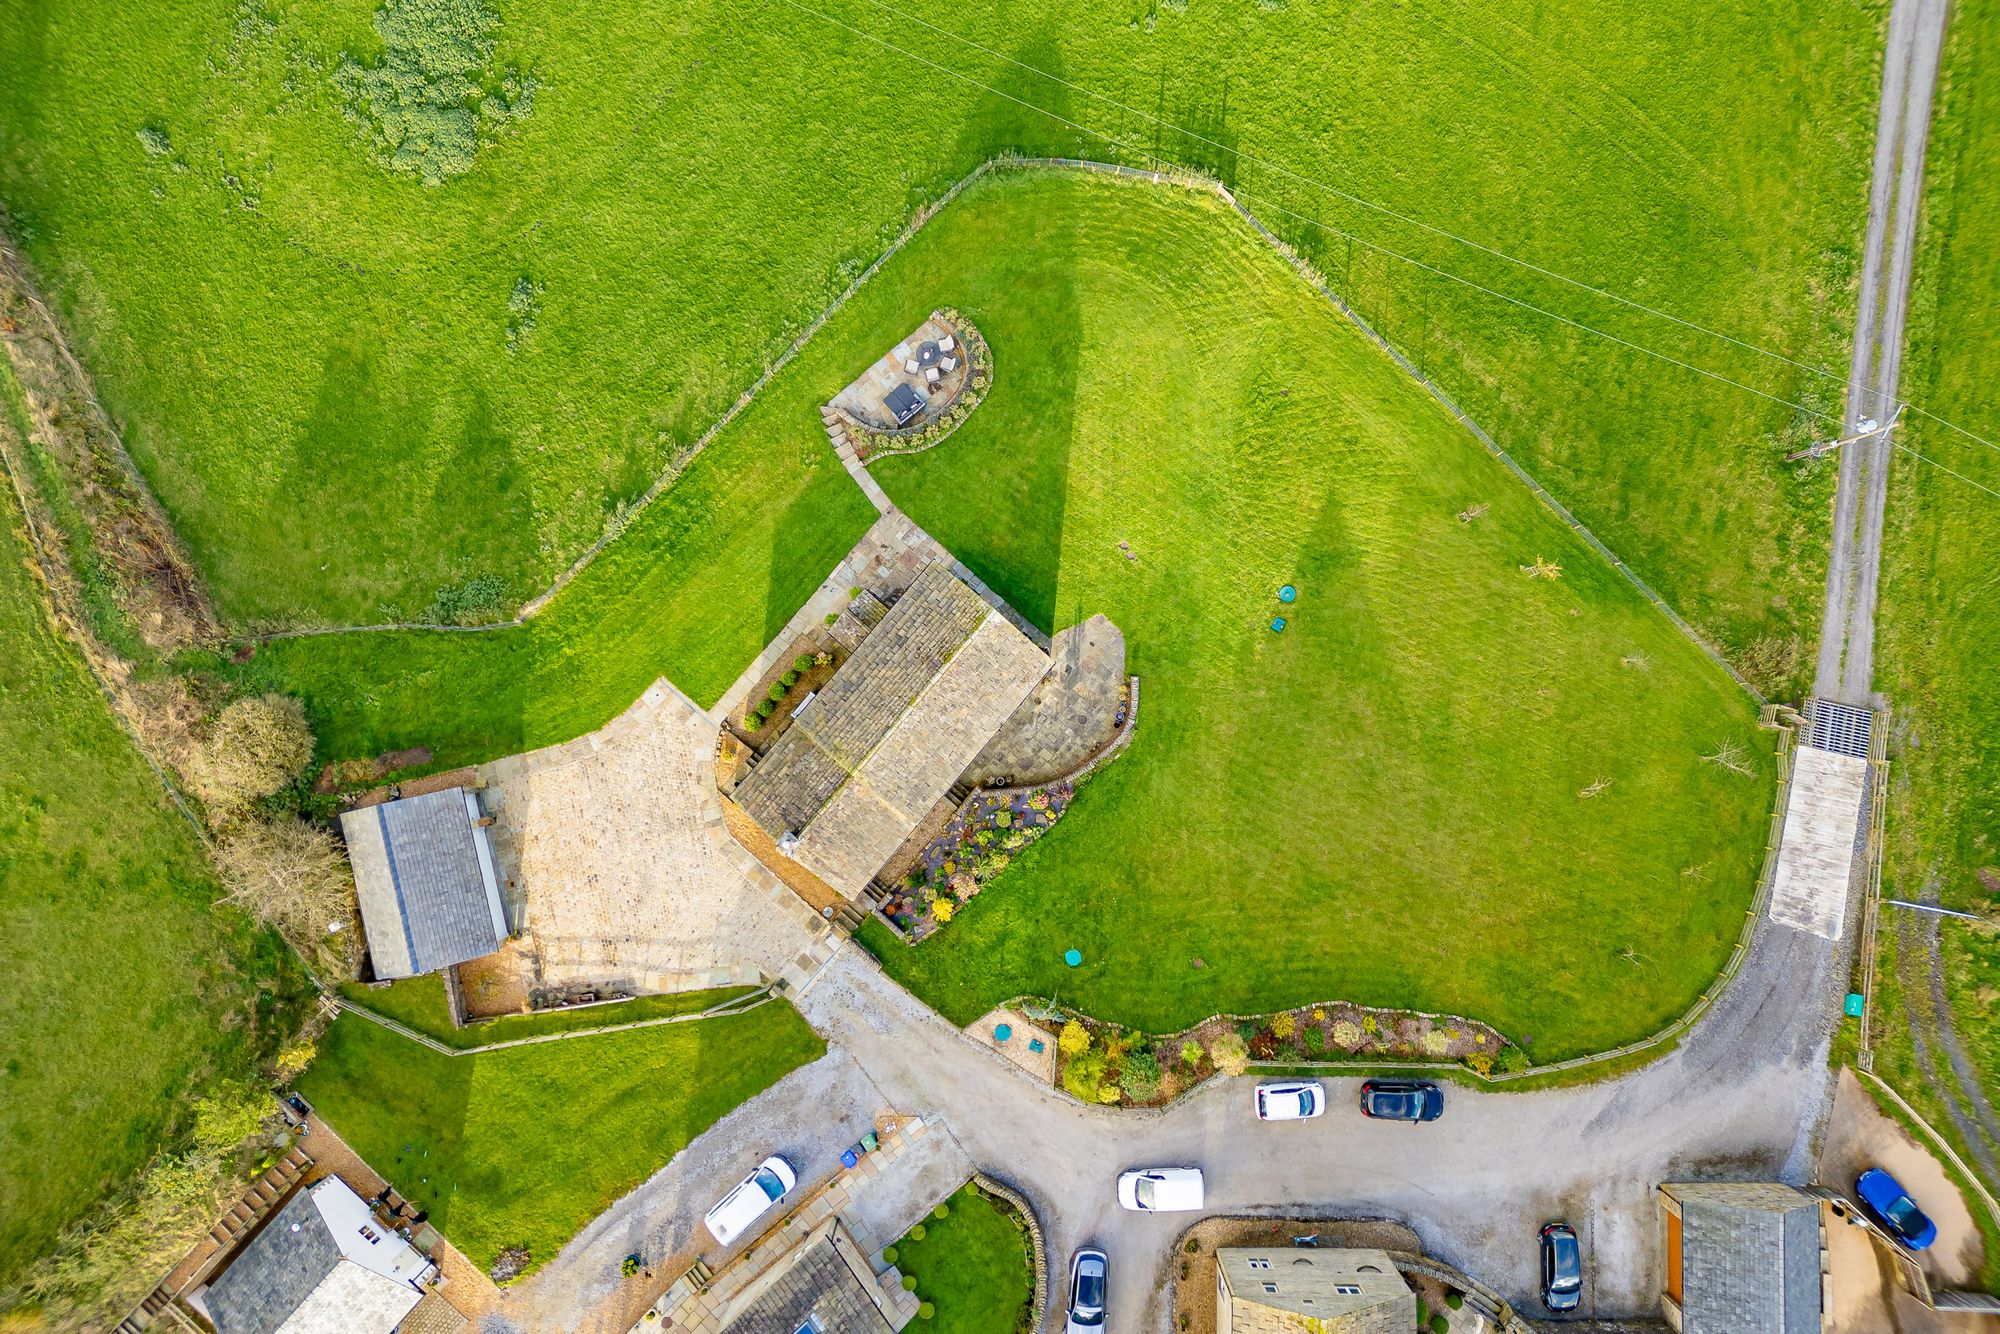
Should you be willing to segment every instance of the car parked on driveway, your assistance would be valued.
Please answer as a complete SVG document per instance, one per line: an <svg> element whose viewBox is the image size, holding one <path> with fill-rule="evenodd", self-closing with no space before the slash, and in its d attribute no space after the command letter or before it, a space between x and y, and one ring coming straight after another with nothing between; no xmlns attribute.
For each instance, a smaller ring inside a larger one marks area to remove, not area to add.
<svg viewBox="0 0 2000 1334"><path fill-rule="evenodd" d="M1118 1200L1125 1209L1146 1212L1196 1211L1203 1207L1205 1185L1199 1168L1166 1167L1128 1170L1117 1179Z"/></svg>
<svg viewBox="0 0 2000 1334"><path fill-rule="evenodd" d="M796 1183L795 1172L783 1158L775 1155L765 1160L705 1215L704 1223L717 1242L726 1246L742 1235L747 1228L776 1204Z"/></svg>
<svg viewBox="0 0 2000 1334"><path fill-rule="evenodd" d="M1254 1097L1257 1119L1268 1121L1311 1119L1322 1115L1325 1105L1323 1090L1317 1081L1265 1082L1256 1086Z"/></svg>
<svg viewBox="0 0 2000 1334"><path fill-rule="evenodd" d="M1070 1274L1070 1300L1065 1334L1096 1334L1104 1327L1107 1277L1107 1257L1103 1251L1092 1248L1081 1248L1073 1257Z"/></svg>
<svg viewBox="0 0 2000 1334"><path fill-rule="evenodd" d="M1541 1296L1545 1307L1554 1313L1575 1310L1580 1303L1583 1280L1580 1247L1575 1230L1567 1223L1555 1222L1545 1225L1540 1232L1541 1254Z"/></svg>
<svg viewBox="0 0 2000 1334"><path fill-rule="evenodd" d="M1856 1180L1855 1191L1867 1212L1894 1237L1912 1250L1923 1250L1934 1243L1937 1233L1936 1225L1920 1209L1894 1178L1880 1169L1869 1169Z"/></svg>
<svg viewBox="0 0 2000 1334"><path fill-rule="evenodd" d="M1444 1103L1442 1091L1437 1084L1423 1081L1367 1080L1361 1086L1360 1107L1363 1114L1371 1118L1404 1121L1412 1123L1434 1121L1442 1114Z"/></svg>

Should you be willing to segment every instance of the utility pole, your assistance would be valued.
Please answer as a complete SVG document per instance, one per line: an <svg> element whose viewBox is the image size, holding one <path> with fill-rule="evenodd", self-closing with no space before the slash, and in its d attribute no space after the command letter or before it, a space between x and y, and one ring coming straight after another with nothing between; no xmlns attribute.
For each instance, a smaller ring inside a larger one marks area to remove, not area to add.
<svg viewBox="0 0 2000 1334"><path fill-rule="evenodd" d="M1877 423L1874 418L1865 418L1858 424L1859 430L1854 435L1818 442L1786 455L1785 462L1791 462L1809 458L1818 458L1844 445L1860 442L1893 431L1905 405L1899 402L1887 425Z"/></svg>

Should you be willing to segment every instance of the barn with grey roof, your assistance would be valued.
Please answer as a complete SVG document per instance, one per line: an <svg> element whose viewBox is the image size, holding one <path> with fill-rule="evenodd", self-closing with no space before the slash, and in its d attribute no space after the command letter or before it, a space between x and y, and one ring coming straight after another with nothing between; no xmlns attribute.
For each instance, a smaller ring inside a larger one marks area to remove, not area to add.
<svg viewBox="0 0 2000 1334"><path fill-rule="evenodd" d="M340 817L356 882L358 900L375 977L392 980L427 973L492 953L509 935L492 850L475 792L454 787L348 812Z"/></svg>
<svg viewBox="0 0 2000 1334"><path fill-rule="evenodd" d="M1050 670L1050 656L940 559L926 566L816 696L793 716L789 727L735 792L735 800L786 854L844 893L857 896L944 796Z"/></svg>
<svg viewBox="0 0 2000 1334"><path fill-rule="evenodd" d="M1664 1279L1661 1307L1670 1327L1682 1334L1818 1334L1823 1307L1823 1245L1820 1201L1792 1187L1774 1183L1668 1183L1658 1188Z"/></svg>

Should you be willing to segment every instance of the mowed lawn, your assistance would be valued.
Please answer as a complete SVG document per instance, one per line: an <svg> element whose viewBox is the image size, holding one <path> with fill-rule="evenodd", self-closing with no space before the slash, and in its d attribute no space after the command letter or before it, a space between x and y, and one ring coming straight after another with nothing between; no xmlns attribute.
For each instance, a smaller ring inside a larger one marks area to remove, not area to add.
<svg viewBox="0 0 2000 1334"><path fill-rule="evenodd" d="M1032 1296L1033 1271L1025 1234L1007 1214L970 1185L945 1200L946 1218L927 1217L922 1224L926 1235L919 1241L907 1235L895 1242L897 1269L917 1280L916 1296L934 1307L932 1322L924 1328L937 1334L1014 1334ZM1059 1287L1054 1301L1067 1301L1067 1290Z"/></svg>
<svg viewBox="0 0 2000 1334"><path fill-rule="evenodd" d="M959 1023L1015 993L1052 994L1097 1015L1164 1032L1209 1016L1335 997L1478 1016L1551 1059L1634 1039L1676 1015L1711 981L1741 928L1770 827L1773 749L1753 702L1212 196L1073 175L1028 174L980 188L940 219L911 263L986 333L997 365L993 393L946 446L876 467L890 496L1016 605L1054 628L1102 611L1122 627L1143 694L1133 747L1086 787L1061 824L938 936L916 949L878 945L892 971ZM1735 746L1748 775L1703 760ZM1539 558L1562 567L1555 581L1523 574Z"/></svg>
<svg viewBox="0 0 2000 1334"><path fill-rule="evenodd" d="M972 0L917 23L872 0L819 0L809 8L615 0L583 10L552 0L498 0L495 60L539 79L533 113L442 187L373 164L331 76L343 53L377 54L368 0L0 1L0 197L138 457L235 622L369 624L451 603L506 610L546 585L881 247L901 222L983 158L1009 151L1179 162L1220 173L1681 608L1775 686L1796 676L1793 638L1816 624L1830 469L1800 478L1777 457L1809 424L1785 409L1382 256L1380 245L1791 399L1836 408L1831 385L1791 365L1642 314L1353 202L1356 196L1802 361L1842 367L1867 165L1884 0L1780 0L1748 7L1605 0L1526 8L1501 0L1382 6L1206 0L1181 7ZM783 465L745 485L774 514L797 492ZM522 283L539 293L525 331L508 303ZM730 499L714 484L683 499L690 513Z"/></svg>
<svg viewBox="0 0 2000 1334"><path fill-rule="evenodd" d="M1897 439L1959 474L1956 479L1904 453L1894 456L1879 624L1878 687L1889 695L1895 715L1884 889L1890 896L1989 914L2000 908L2000 675L1995 665L2000 613L2000 452L1921 415L1906 415ZM2000 439L2000 401L1990 371L2000 353L2000 185L1990 167L2000 149L2000 5L1980 0L1954 7L1930 155L1925 242L1903 390L1915 403L1989 440ZM2000 1089L2000 939L1969 924L1948 922L1939 927L1953 1017L1962 1044L1986 1090ZM1929 1093L1901 1005L1878 1009L1879 1068L1948 1135L1958 1123ZM1903 922L1885 916L1882 941L1891 951ZM1947 1081L1943 1054L1932 1045L1928 1060ZM1929 964L1919 957L1910 976L1927 984ZM1891 963L1885 962L1882 981L1894 982Z"/></svg>
<svg viewBox="0 0 2000 1334"><path fill-rule="evenodd" d="M472 1055L446 1057L358 1016L342 1014L320 1043L319 1059L299 1082L300 1090L335 1131L483 1269L506 1247L526 1246L536 1266L549 1260L581 1227L650 1175L722 1115L824 1052L824 1046L788 1002L774 1001L742 1015L566 1040Z"/></svg>
<svg viewBox="0 0 2000 1334"><path fill-rule="evenodd" d="M0 1291L49 1246L59 1230L143 1166L197 1096L219 1077L242 1077L266 1056L301 1004L302 980L277 941L210 907L220 893L194 836L112 717L74 649L53 633L25 564L29 559L12 490L0 483L0 876ZM0 385L0 413L9 412L8 385Z"/></svg>

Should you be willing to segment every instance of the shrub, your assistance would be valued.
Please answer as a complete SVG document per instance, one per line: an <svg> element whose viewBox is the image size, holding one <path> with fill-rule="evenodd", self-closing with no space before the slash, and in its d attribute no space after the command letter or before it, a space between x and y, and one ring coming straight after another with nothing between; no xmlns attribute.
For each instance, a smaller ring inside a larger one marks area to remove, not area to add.
<svg viewBox="0 0 2000 1334"><path fill-rule="evenodd" d="M1471 1053L1465 1059L1465 1064L1476 1073L1483 1076L1490 1076L1493 1069L1493 1057L1486 1053Z"/></svg>
<svg viewBox="0 0 2000 1334"><path fill-rule="evenodd" d="M807 654L800 654L793 660L792 667L794 673L801 674L810 669L815 663L815 655Z"/></svg>
<svg viewBox="0 0 2000 1334"><path fill-rule="evenodd" d="M1274 1016L1270 1025L1273 1036L1281 1041L1289 1040L1295 1034L1297 1027L1296 1016L1291 1012L1283 1012Z"/></svg>
<svg viewBox="0 0 2000 1334"><path fill-rule="evenodd" d="M777 702L767 698L758 701L754 713L759 719L767 719L776 711Z"/></svg>
<svg viewBox="0 0 2000 1334"><path fill-rule="evenodd" d="M941 1221L948 1217L950 1210L946 1203L940 1202L931 1212L931 1217L935 1220Z"/></svg>
<svg viewBox="0 0 2000 1334"><path fill-rule="evenodd" d="M1064 1056L1073 1058L1079 1056L1089 1048L1092 1040L1089 1030L1077 1020L1071 1020L1064 1024L1059 1040L1059 1049Z"/></svg>
<svg viewBox="0 0 2000 1334"><path fill-rule="evenodd" d="M908 1233L909 1240L920 1242L924 1240L927 1234L927 1230L924 1224L919 1223L913 1226Z"/></svg>
<svg viewBox="0 0 2000 1334"><path fill-rule="evenodd" d="M1009 829L1013 823L1013 812L1009 809L1002 809L994 816L994 824L1001 829Z"/></svg>
<svg viewBox="0 0 2000 1334"><path fill-rule="evenodd" d="M940 925L948 924L954 915L956 910L952 901L947 898L939 898L932 904L931 911L932 918Z"/></svg>
<svg viewBox="0 0 2000 1334"><path fill-rule="evenodd" d="M931 1320L935 1313L935 1308L932 1302L925 1301L920 1303L917 1313L918 1318L925 1320Z"/></svg>
<svg viewBox="0 0 2000 1334"><path fill-rule="evenodd" d="M1326 1038L1323 1030L1315 1026L1307 1029L1304 1035L1304 1042L1308 1052L1314 1055L1318 1055L1324 1050Z"/></svg>
<svg viewBox="0 0 2000 1334"><path fill-rule="evenodd" d="M832 653L823 651L812 655L811 660L812 664L816 666L829 666L832 662Z"/></svg>
<svg viewBox="0 0 2000 1334"><path fill-rule="evenodd" d="M211 806L227 809L246 805L280 791L302 773L312 759L314 739L298 700L278 693L237 699L223 708L186 764L186 776L191 787Z"/></svg>
<svg viewBox="0 0 2000 1334"><path fill-rule="evenodd" d="M904 1291L910 1292L914 1292L917 1285L917 1281L913 1275L904 1274L902 1278L902 1286Z"/></svg>
<svg viewBox="0 0 2000 1334"><path fill-rule="evenodd" d="M1450 1324L1449 1318L1443 1312L1433 1313L1429 1321L1429 1329L1432 1334L1449 1334Z"/></svg>
<svg viewBox="0 0 2000 1334"><path fill-rule="evenodd" d="M628 1255L621 1263L621 1274L628 1278L637 1274L641 1267L641 1261L637 1255Z"/></svg>
<svg viewBox="0 0 2000 1334"><path fill-rule="evenodd" d="M309 1040L301 1039L282 1048L274 1062L274 1075L279 1083L290 1084L311 1065L316 1057L316 1044Z"/></svg>
<svg viewBox="0 0 2000 1334"><path fill-rule="evenodd" d="M757 713L752 713L744 719L743 726L746 731L755 732L761 730L764 723L764 716Z"/></svg>
<svg viewBox="0 0 2000 1334"><path fill-rule="evenodd" d="M1508 1044L1501 1049L1494 1059L1495 1068L1500 1072L1512 1074L1527 1071L1532 1063L1523 1049L1513 1044Z"/></svg>
<svg viewBox="0 0 2000 1334"><path fill-rule="evenodd" d="M767 698L774 703L781 702L789 690L782 681L773 685L767 692Z"/></svg>
<svg viewBox="0 0 2000 1334"><path fill-rule="evenodd" d="M1157 1058L1149 1051L1135 1051L1126 1057L1120 1076L1120 1082L1126 1096L1135 1101L1148 1101L1158 1096L1162 1085L1162 1072Z"/></svg>
<svg viewBox="0 0 2000 1334"><path fill-rule="evenodd" d="M1348 1020L1335 1021L1330 1032L1334 1045L1343 1050L1354 1050L1360 1046L1363 1034L1361 1029Z"/></svg>
<svg viewBox="0 0 2000 1334"><path fill-rule="evenodd" d="M1455 1290L1447 1291L1445 1299L1446 1305L1454 1311L1462 1308L1464 1300L1463 1294Z"/></svg>
<svg viewBox="0 0 2000 1334"><path fill-rule="evenodd" d="M1179 1052L1181 1061L1189 1067L1197 1066L1205 1053L1200 1043L1192 1040L1183 1042Z"/></svg>
<svg viewBox="0 0 2000 1334"><path fill-rule="evenodd" d="M884 1247L883 1258L885 1264L893 1265L897 1262L899 1251L895 1246Z"/></svg>
<svg viewBox="0 0 2000 1334"><path fill-rule="evenodd" d="M787 689L797 684L801 673L797 670L791 670L784 673L779 679L779 683Z"/></svg>
<svg viewBox="0 0 2000 1334"><path fill-rule="evenodd" d="M1248 1053L1247 1047L1241 1036L1231 1032L1220 1035L1211 1042L1208 1049L1210 1058L1220 1071L1226 1075L1237 1076L1242 1075L1247 1067Z"/></svg>
<svg viewBox="0 0 2000 1334"><path fill-rule="evenodd" d="M1200 1241L1196 1238L1190 1236L1185 1245L1185 1251L1190 1254L1194 1254L1200 1252Z"/></svg>
<svg viewBox="0 0 2000 1334"><path fill-rule="evenodd" d="M1417 1328L1422 1331L1429 1323L1429 1310L1425 1302L1420 1297L1416 1303Z"/></svg>

